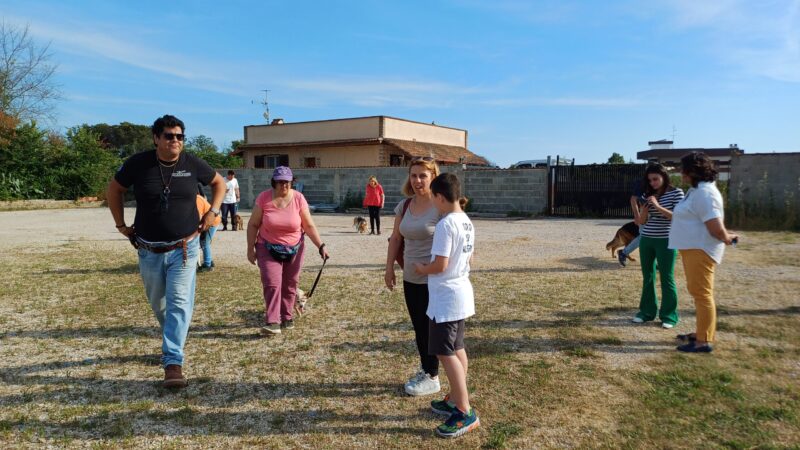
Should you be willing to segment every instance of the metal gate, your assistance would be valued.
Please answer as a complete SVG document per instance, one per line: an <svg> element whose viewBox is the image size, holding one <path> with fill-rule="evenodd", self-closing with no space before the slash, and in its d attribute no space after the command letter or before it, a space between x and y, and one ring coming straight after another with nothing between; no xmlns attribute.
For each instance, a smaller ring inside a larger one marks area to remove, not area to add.
<svg viewBox="0 0 800 450"><path fill-rule="evenodd" d="M644 176L646 164L596 164L594 165L568 166L553 166L549 168L548 183L548 214L556 216L622 218L631 217L630 197Z"/></svg>

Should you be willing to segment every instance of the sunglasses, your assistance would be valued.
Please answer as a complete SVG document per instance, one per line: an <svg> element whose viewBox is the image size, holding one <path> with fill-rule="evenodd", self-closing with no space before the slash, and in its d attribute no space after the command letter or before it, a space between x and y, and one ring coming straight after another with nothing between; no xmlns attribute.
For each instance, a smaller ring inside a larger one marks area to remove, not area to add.
<svg viewBox="0 0 800 450"><path fill-rule="evenodd" d="M430 162L434 161L434 158L429 156L424 156L426 157L415 157L411 159L411 162L422 161Z"/></svg>
<svg viewBox="0 0 800 450"><path fill-rule="evenodd" d="M179 133L171 133L166 132L162 133L162 138L168 141L172 141L174 137L177 141L184 141L185 137L185 134Z"/></svg>

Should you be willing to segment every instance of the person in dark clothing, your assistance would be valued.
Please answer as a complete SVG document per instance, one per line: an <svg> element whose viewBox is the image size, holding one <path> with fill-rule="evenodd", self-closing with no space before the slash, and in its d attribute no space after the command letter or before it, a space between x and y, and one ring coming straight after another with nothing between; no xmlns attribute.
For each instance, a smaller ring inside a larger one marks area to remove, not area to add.
<svg viewBox="0 0 800 450"><path fill-rule="evenodd" d="M192 316L195 295L196 267L199 250L199 234L209 228L220 213L220 207L225 190L225 182L206 162L183 151L185 123L173 116L167 114L153 122L152 131L155 150L140 152L128 158L110 181L106 194L109 207L118 231L131 241L138 251L140 271L148 300L162 330L162 363L165 370L164 387L181 388L188 384L181 371L184 361L184 346ZM198 195L197 184L212 186L211 209L198 220L197 199ZM133 226L129 226L125 223L123 200L125 192L133 186L137 205Z"/></svg>

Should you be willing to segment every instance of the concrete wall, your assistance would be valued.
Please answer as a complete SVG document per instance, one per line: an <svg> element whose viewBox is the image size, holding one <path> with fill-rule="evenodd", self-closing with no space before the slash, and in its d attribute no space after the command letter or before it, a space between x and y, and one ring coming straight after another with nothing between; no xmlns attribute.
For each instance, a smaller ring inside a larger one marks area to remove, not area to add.
<svg viewBox="0 0 800 450"><path fill-rule="evenodd" d="M263 150L253 149L245 152L245 167L254 167L256 155L289 155L289 167L305 167L305 158L318 158L318 168L365 166L376 166L384 164L384 144L371 144L370 145L328 146L313 146L305 147L301 146L273 147ZM388 165L388 157L386 157L386 165Z"/></svg>
<svg viewBox="0 0 800 450"><path fill-rule="evenodd" d="M459 166L444 166L443 171L456 173L462 182L466 195L471 201L470 207L472 211L504 214L513 211L524 213L537 214L544 211L547 197L546 170L538 169L500 170L474 170L462 171ZM383 187L386 194L386 208L391 209L404 198L400 191L407 178L408 167L381 167L377 168L302 169L293 169L293 172L304 185L304 194L310 204L323 203L341 203L349 193L354 196L363 195L369 176L375 175ZM270 189L271 169L236 169L236 176L239 180L241 195L240 207L251 209L257 195L264 190ZM218 169L218 173L225 174L228 169Z"/></svg>
<svg viewBox="0 0 800 450"><path fill-rule="evenodd" d="M731 161L731 175L728 188L728 208L731 225L754 228L777 228L800 229L800 153L774 153L772 154L744 154L734 156Z"/></svg>
<svg viewBox="0 0 800 450"><path fill-rule="evenodd" d="M378 139L380 130L380 117L371 117L335 120L308 122L286 123L278 125L262 125L246 126L244 130L245 139L247 144L269 144L329 141L360 139Z"/></svg>
<svg viewBox="0 0 800 450"><path fill-rule="evenodd" d="M443 127L431 124L427 124L386 117L384 120L383 133L381 137L411 141L419 141L454 146L467 147L467 131L458 129Z"/></svg>

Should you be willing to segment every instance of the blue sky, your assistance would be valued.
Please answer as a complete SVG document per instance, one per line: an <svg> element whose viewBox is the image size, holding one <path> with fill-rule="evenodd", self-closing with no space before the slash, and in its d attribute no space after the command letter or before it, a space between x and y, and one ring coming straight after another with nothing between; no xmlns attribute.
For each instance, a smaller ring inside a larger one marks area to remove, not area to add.
<svg viewBox="0 0 800 450"><path fill-rule="evenodd" d="M150 123L161 114L172 113L186 121L188 135L209 135L221 148L242 137L244 125L262 123L261 89L270 89L270 114L290 122L374 115L386 115L468 129L470 149L505 167L518 160L560 155L577 158L578 163L604 162L614 151L632 159L653 140L675 137L676 147L725 147L734 142L748 152L800 151L800 0L753 1L735 0L564 1L549 0L339 1L136 2L0 0L0 15L7 24L28 25L38 43L50 42L64 96L54 126L66 127L84 123Z"/></svg>

